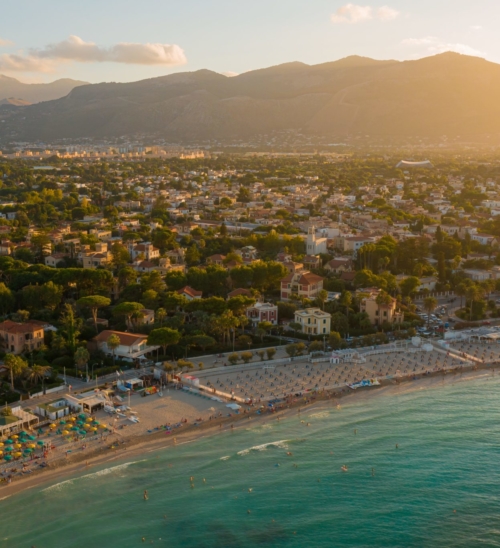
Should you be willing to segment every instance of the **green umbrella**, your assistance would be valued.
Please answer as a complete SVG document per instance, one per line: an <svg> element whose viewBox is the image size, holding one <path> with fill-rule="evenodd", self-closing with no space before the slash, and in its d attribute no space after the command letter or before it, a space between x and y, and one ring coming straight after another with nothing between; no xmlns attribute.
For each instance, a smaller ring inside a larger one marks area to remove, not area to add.
<svg viewBox="0 0 500 548"><path fill-rule="evenodd" d="M33 441L36 440L36 436L32 435L30 435L29 437L28 435L29 440Z"/></svg>
<svg viewBox="0 0 500 548"><path fill-rule="evenodd" d="M73 431L77 431L80 429L76 426L75 426L70 429Z"/></svg>
<svg viewBox="0 0 500 548"><path fill-rule="evenodd" d="M100 424L99 421L94 420L91 424L94 426L98 426Z"/></svg>
<svg viewBox="0 0 500 548"><path fill-rule="evenodd" d="M58 423L62 425L66 424L66 421L65 420L62 420Z"/></svg>
<svg viewBox="0 0 500 548"><path fill-rule="evenodd" d="M14 441L9 439L5 441L5 444L9 444L10 445L14 443Z"/></svg>
<svg viewBox="0 0 500 548"><path fill-rule="evenodd" d="M5 452L9 452L13 451L13 448L11 447L5 447L4 450Z"/></svg>
<svg viewBox="0 0 500 548"><path fill-rule="evenodd" d="M83 414L80 414L79 413L78 418L82 419L86 419L87 417L86 415L82 413Z"/></svg>
<svg viewBox="0 0 500 548"><path fill-rule="evenodd" d="M41 446L45 445L45 442L41 440L39 440L38 442L37 440L37 445Z"/></svg>
<svg viewBox="0 0 500 548"><path fill-rule="evenodd" d="M83 421L77 421L76 424L80 426L82 426L86 423Z"/></svg>
<svg viewBox="0 0 500 548"><path fill-rule="evenodd" d="M80 430L79 432L81 435L85 435L88 433L84 430Z"/></svg>
<svg viewBox="0 0 500 548"><path fill-rule="evenodd" d="M10 455L5 455L4 458L6 461L10 461L13 457Z"/></svg>

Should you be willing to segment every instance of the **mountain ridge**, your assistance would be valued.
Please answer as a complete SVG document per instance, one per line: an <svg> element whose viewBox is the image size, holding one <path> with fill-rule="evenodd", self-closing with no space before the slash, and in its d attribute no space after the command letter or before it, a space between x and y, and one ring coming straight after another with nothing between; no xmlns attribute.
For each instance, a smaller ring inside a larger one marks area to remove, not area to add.
<svg viewBox="0 0 500 548"><path fill-rule="evenodd" d="M500 133L500 107L496 99L500 93L500 65L475 57L448 52L412 61L376 60L359 56L351 56L331 62L310 65L296 61L252 71L229 77L207 69L179 73L127 83L86 84L73 88L65 97L33 105L0 110L0 116L5 134L9 138L40 139L94 137L108 137L141 133L153 134L174 140L227 139L244 139L279 131L299 131L311 135L352 136L359 135L436 137L443 135Z"/></svg>

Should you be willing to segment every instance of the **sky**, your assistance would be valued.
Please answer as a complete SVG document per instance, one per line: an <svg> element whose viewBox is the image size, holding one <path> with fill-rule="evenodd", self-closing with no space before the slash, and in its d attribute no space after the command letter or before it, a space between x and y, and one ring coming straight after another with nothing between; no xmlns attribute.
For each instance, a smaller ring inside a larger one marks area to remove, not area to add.
<svg viewBox="0 0 500 548"><path fill-rule="evenodd" d="M500 63L500 36L495 27L500 18L500 0L363 0L350 2L343 0L88 0L81 2L62 0L1 0L0 35L0 73L27 82L48 82L60 78L71 78L93 82L114 81L125 82L205 68L230 75L293 61L315 64L331 61L351 55L361 55L379 59L414 59L449 51L479 56Z"/></svg>

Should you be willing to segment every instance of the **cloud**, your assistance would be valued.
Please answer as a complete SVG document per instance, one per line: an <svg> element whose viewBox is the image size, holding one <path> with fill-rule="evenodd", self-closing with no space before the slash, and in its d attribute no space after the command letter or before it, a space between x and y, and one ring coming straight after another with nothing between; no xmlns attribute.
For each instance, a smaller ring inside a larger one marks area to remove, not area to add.
<svg viewBox="0 0 500 548"><path fill-rule="evenodd" d="M51 44L40 50L32 50L31 53L34 57L66 60L80 62L111 62L131 64L156 65L179 65L187 62L184 52L178 45L151 43L142 44L136 43L119 43L108 48L103 48L91 42L86 42L78 36L71 36L66 40L55 44Z"/></svg>
<svg viewBox="0 0 500 548"><path fill-rule="evenodd" d="M331 21L336 24L340 24L344 23L353 24L370 20L375 19L383 21L390 21L396 19L399 15L398 11L388 6L383 6L376 9L370 6L362 6L349 3L337 9L335 13L331 15Z"/></svg>
<svg viewBox="0 0 500 548"><path fill-rule="evenodd" d="M403 40L401 44L409 46L424 47L426 52L432 54L437 54L450 51L466 55L484 57L485 53L468 45L460 43L450 43L433 36L427 36L422 38L411 38Z"/></svg>
<svg viewBox="0 0 500 548"><path fill-rule="evenodd" d="M390 21L395 19L399 16L399 12L396 10L387 6L383 6L379 8L378 7L376 14L377 14L377 18L383 21Z"/></svg>
<svg viewBox="0 0 500 548"><path fill-rule="evenodd" d="M71 36L67 39L54 44L50 44L43 49L31 49L27 55L21 51L15 54L4 54L0 56L0 70L9 71L50 72L54 70L57 64L67 62L89 63L94 62L109 62L129 64L173 66L185 64L187 60L184 52L180 46L173 44L148 43L144 44L136 43L119 43L107 48L101 47L91 42L86 42L78 36Z"/></svg>
<svg viewBox="0 0 500 548"><path fill-rule="evenodd" d="M5 39L0 38L0 47L3 46L8 46L13 45L13 42L11 40Z"/></svg>
<svg viewBox="0 0 500 548"><path fill-rule="evenodd" d="M239 73L231 71L225 71L220 73L223 75L229 77L234 77L239 75Z"/></svg>
<svg viewBox="0 0 500 548"><path fill-rule="evenodd" d="M45 73L54 72L56 68L55 63L50 60L41 59L36 57L23 55L22 53L20 54L4 54L0 55L0 71L7 72L40 72Z"/></svg>

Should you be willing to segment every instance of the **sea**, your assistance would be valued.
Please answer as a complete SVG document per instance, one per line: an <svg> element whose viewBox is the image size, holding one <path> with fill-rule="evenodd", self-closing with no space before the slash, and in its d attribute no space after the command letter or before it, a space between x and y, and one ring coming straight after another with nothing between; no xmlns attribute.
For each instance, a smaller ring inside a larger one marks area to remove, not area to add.
<svg viewBox="0 0 500 548"><path fill-rule="evenodd" d="M274 417L266 423L250 420L237 428L141 455L130 460L122 459L0 500L0 547L17 548L142 547L196 548L451 547L500 547L500 377L486 371L482 377L468 381L458 376L453 381L421 390L409 384L387 394L342 400L340 409L328 402L318 402L310 409L278 421Z"/></svg>

